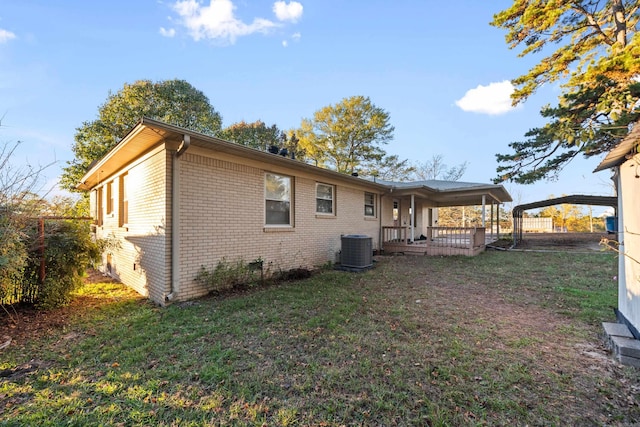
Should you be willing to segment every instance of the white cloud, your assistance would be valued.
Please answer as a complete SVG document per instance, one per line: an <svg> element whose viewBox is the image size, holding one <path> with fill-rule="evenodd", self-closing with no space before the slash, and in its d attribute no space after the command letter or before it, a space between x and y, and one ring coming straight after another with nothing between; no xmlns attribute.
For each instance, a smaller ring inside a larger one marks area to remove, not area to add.
<svg viewBox="0 0 640 427"><path fill-rule="evenodd" d="M196 41L203 39L217 40L233 44L238 37L252 34L258 32L264 33L279 25L264 18L255 18L251 24L247 24L238 19L234 15L235 6L231 0L211 0L208 6L200 4L197 0L181 0L174 3L173 8L180 18L180 23L185 26L192 38Z"/></svg>
<svg viewBox="0 0 640 427"><path fill-rule="evenodd" d="M8 41L16 38L16 35L13 33L9 31L2 29L0 29L0 44L8 42Z"/></svg>
<svg viewBox="0 0 640 427"><path fill-rule="evenodd" d="M298 31L290 36L290 39L294 42L299 42L301 38L301 35ZM286 39L282 41L283 48L284 47L288 47L289 43L289 40Z"/></svg>
<svg viewBox="0 0 640 427"><path fill-rule="evenodd" d="M163 27L161 27L159 31L162 36L170 38L174 37L176 33L175 29L171 28L170 29L166 29Z"/></svg>
<svg viewBox="0 0 640 427"><path fill-rule="evenodd" d="M463 97L454 103L464 111L493 115L498 115L513 111L512 101L510 97L514 90L514 86L507 80L500 82L495 82L491 83L487 86L478 85L476 88L468 90Z"/></svg>
<svg viewBox="0 0 640 427"><path fill-rule="evenodd" d="M273 11L276 16L277 20L284 21L297 22L303 13L303 8L302 4L296 1L292 1L288 3L288 5L286 1L276 1L273 6Z"/></svg>

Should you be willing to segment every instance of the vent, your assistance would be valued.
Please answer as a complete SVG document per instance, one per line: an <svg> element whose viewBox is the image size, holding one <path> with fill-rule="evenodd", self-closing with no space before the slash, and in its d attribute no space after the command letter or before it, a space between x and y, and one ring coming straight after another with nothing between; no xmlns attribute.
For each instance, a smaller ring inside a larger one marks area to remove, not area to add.
<svg viewBox="0 0 640 427"><path fill-rule="evenodd" d="M341 238L341 266L359 269L363 269L371 267L373 263L372 258L373 254L372 247L372 238L365 235L343 235Z"/></svg>

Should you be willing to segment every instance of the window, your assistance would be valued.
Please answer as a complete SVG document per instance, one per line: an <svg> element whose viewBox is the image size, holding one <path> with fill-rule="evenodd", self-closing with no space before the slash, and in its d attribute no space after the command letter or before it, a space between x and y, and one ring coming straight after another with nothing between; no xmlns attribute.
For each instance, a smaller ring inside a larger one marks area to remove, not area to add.
<svg viewBox="0 0 640 427"><path fill-rule="evenodd" d="M120 178L119 185L119 226L121 227L128 223L128 194L127 189L128 173L124 173Z"/></svg>
<svg viewBox="0 0 640 427"><path fill-rule="evenodd" d="M113 181L111 181L107 183L106 194L106 214L109 215L113 213L114 206L113 193Z"/></svg>
<svg viewBox="0 0 640 427"><path fill-rule="evenodd" d="M364 196L364 215L367 216L371 217L375 217L375 194L371 193L365 193Z"/></svg>
<svg viewBox="0 0 640 427"><path fill-rule="evenodd" d="M291 225L291 177L268 173L265 176L265 225Z"/></svg>
<svg viewBox="0 0 640 427"><path fill-rule="evenodd" d="M316 212L322 214L334 214L334 188L332 185L317 183L316 186Z"/></svg>
<svg viewBox="0 0 640 427"><path fill-rule="evenodd" d="M98 227L103 225L103 187L101 187L96 190L96 217Z"/></svg>

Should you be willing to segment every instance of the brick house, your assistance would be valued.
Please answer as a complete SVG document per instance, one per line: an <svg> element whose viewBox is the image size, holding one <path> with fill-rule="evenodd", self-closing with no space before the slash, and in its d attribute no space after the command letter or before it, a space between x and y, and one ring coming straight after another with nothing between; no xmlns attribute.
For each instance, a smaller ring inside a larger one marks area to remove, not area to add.
<svg viewBox="0 0 640 427"><path fill-rule="evenodd" d="M201 266L212 268L221 260L263 260L269 271L284 271L297 268L311 268L339 261L341 235L370 235L374 250L382 250L386 239L404 243L407 248L437 222L437 207L453 203L480 204L489 201L493 211L494 204L512 200L502 186L464 183L443 188L440 181L398 185L371 181L312 166L280 155L264 152L145 118L106 155L88 170L77 188L90 192L91 214L95 221L93 231L97 238L109 238L118 242L103 258L102 270L159 304L172 300L187 300L206 294L208 290L194 279ZM383 227L390 229L394 238L385 237Z"/></svg>

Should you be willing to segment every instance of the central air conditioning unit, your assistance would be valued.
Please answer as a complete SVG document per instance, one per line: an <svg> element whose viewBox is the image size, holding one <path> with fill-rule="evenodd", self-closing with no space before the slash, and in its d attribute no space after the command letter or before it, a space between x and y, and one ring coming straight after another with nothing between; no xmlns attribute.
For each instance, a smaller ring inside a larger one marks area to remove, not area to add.
<svg viewBox="0 0 640 427"><path fill-rule="evenodd" d="M343 235L341 238L341 266L356 269L365 269L371 267L373 264L372 238L365 235Z"/></svg>

